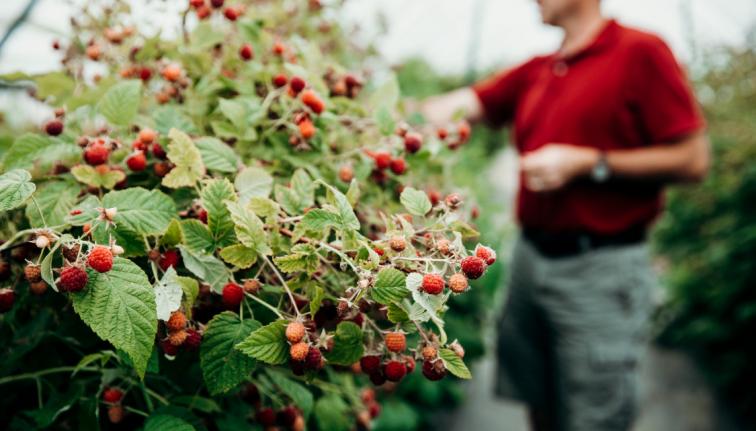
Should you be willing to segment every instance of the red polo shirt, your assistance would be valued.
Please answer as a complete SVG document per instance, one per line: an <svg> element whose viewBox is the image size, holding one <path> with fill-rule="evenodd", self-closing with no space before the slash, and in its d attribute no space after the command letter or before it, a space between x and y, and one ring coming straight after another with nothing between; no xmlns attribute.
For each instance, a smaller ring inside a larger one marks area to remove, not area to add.
<svg viewBox="0 0 756 431"><path fill-rule="evenodd" d="M477 84L473 87L482 104L486 118L493 126L513 122L513 140L521 153L532 151L550 143L564 143L608 150L634 148L665 144L700 130L705 124L684 74L667 45L656 36L622 26L610 20L593 43L574 55L565 58L555 54L538 57ZM661 182L614 179L598 185L589 179L576 180L559 190L551 192L534 192L526 189L521 181L518 197L517 215L522 226L552 231L586 230L597 233L615 233L639 224L650 224L662 208Z"/></svg>

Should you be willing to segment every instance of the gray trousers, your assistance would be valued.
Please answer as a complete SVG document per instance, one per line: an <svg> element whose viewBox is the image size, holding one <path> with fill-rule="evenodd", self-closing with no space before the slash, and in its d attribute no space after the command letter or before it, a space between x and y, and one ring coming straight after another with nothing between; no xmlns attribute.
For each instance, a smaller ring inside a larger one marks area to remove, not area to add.
<svg viewBox="0 0 756 431"><path fill-rule="evenodd" d="M496 389L498 395L516 398L526 403L529 407L550 418L555 430L605 431L628 430L636 417L638 364L645 345L647 321L651 308L650 294L657 282L650 265L648 248L646 244L600 248L574 257L549 258L542 255L526 240L520 238L515 246L507 302L498 326L498 374Z"/></svg>

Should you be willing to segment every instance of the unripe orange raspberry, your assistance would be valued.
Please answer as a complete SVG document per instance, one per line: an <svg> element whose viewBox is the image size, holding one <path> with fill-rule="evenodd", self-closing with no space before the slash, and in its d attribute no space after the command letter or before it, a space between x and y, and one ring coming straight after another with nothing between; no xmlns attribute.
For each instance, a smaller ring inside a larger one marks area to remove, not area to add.
<svg viewBox="0 0 756 431"><path fill-rule="evenodd" d="M405 335L401 332L390 332L385 335L385 341L386 347L389 351L394 352L403 352L406 348L406 339Z"/></svg>
<svg viewBox="0 0 756 431"><path fill-rule="evenodd" d="M405 250L406 246L406 241L404 237L400 236L395 236L390 239L389 244L392 250L399 252Z"/></svg>
<svg viewBox="0 0 756 431"><path fill-rule="evenodd" d="M463 273L457 273L452 275L449 279L449 288L455 293L461 293L468 289L468 279Z"/></svg>
<svg viewBox="0 0 756 431"><path fill-rule="evenodd" d="M422 355L424 360L426 361L430 361L436 358L437 354L437 351L435 347L431 346L425 346L422 350Z"/></svg>
<svg viewBox="0 0 756 431"><path fill-rule="evenodd" d="M166 323L166 327L171 331L178 331L184 329L187 323L186 317L184 313L180 311L174 311L170 316L169 320Z"/></svg>
<svg viewBox="0 0 756 431"><path fill-rule="evenodd" d="M285 332L287 340L292 343L299 343L304 338L305 334L305 329L304 325L300 322L292 322L287 325Z"/></svg>
<svg viewBox="0 0 756 431"><path fill-rule="evenodd" d="M292 344L290 348L290 355L291 359L295 361L300 362L304 361L307 357L309 351L309 347L307 343L303 342L297 342L299 343Z"/></svg>
<svg viewBox="0 0 756 431"><path fill-rule="evenodd" d="M178 331L174 331L169 334L168 339L169 343L174 346L181 346L187 338L188 334L186 330L182 329Z"/></svg>

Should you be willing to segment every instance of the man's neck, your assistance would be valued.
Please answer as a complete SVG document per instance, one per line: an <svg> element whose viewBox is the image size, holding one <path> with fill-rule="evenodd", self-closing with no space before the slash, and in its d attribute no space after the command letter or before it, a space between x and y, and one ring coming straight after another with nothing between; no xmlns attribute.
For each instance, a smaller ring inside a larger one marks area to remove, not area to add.
<svg viewBox="0 0 756 431"><path fill-rule="evenodd" d="M584 48L592 42L604 27L606 20L601 14L599 8L589 8L591 9L582 10L560 23L560 27L564 30L564 38L558 53L562 56L569 56L579 51Z"/></svg>

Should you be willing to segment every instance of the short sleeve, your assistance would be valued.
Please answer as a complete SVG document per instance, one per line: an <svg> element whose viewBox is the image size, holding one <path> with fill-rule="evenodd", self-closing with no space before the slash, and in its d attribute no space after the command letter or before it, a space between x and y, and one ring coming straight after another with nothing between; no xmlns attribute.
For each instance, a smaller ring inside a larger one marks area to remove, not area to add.
<svg viewBox="0 0 756 431"><path fill-rule="evenodd" d="M660 39L654 37L640 43L635 49L631 67L630 85L628 87L631 91L630 98L638 114L641 125L650 140L649 144L669 142L701 130L705 127L705 121L683 70L666 44Z"/></svg>
<svg viewBox="0 0 756 431"><path fill-rule="evenodd" d="M472 88L481 103L486 122L493 126L500 126L512 120L519 100L524 88L528 81L528 71L530 68L530 62L513 68L502 71L474 84Z"/></svg>

